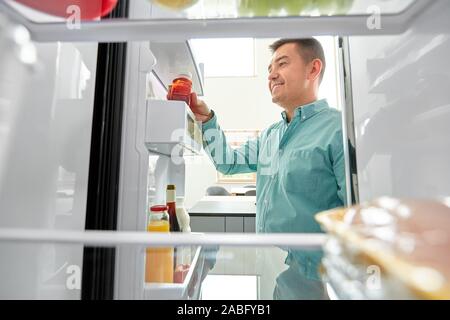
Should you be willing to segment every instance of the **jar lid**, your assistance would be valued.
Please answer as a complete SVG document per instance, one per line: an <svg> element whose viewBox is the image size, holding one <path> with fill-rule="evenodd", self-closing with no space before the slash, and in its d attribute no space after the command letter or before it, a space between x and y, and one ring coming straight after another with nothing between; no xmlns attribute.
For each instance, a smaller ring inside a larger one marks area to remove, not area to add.
<svg viewBox="0 0 450 320"><path fill-rule="evenodd" d="M180 73L177 76L177 78L186 78L192 81L192 73L188 71Z"/></svg>
<svg viewBox="0 0 450 320"><path fill-rule="evenodd" d="M155 205L151 207L150 206L150 211L155 212L159 212L166 211L167 209L167 205Z"/></svg>

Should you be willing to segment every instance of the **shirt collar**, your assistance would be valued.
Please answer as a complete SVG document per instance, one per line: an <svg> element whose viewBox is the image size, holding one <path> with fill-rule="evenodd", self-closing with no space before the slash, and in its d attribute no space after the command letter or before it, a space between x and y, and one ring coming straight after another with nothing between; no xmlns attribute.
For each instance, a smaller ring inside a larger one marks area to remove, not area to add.
<svg viewBox="0 0 450 320"><path fill-rule="evenodd" d="M300 106L295 109L293 118L299 117L301 121L305 121L314 115L323 110L329 107L326 99L320 99L322 100L317 100L311 103L301 106ZM281 114L284 121L287 123L287 115L285 110Z"/></svg>

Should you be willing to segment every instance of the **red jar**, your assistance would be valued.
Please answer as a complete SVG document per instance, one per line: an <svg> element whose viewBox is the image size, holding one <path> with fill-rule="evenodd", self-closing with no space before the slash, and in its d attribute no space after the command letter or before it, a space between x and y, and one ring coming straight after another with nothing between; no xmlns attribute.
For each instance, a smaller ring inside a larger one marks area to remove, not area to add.
<svg viewBox="0 0 450 320"><path fill-rule="evenodd" d="M190 104L190 97L192 90L192 83L191 76L188 74L179 74L173 81L171 85L169 85L168 100L176 100L185 101L189 106Z"/></svg>

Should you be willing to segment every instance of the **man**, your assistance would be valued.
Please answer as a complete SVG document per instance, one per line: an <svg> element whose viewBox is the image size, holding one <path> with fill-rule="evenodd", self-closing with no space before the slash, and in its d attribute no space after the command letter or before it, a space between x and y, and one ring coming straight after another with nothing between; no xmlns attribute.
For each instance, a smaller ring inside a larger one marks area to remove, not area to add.
<svg viewBox="0 0 450 320"><path fill-rule="evenodd" d="M257 232L310 233L322 232L313 215L321 211L345 205L345 178L341 116L338 111L329 107L326 100L318 100L319 87L325 71L325 59L322 46L315 38L307 39L281 39L270 45L273 55L269 66L268 82L273 101L283 109L282 120L272 125L261 133L257 140L249 141L239 149L234 150L226 144L226 140L213 111L193 93L191 108L197 120L203 122L204 147L213 161L217 170L224 174L257 172ZM317 270L321 259L321 252L295 251L289 250L286 262L314 285L321 286ZM314 297L322 297L320 293Z"/></svg>

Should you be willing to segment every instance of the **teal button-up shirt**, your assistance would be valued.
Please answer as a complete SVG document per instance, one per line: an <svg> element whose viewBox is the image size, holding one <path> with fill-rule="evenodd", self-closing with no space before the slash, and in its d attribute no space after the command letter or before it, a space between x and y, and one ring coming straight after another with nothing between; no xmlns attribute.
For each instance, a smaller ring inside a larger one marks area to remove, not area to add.
<svg viewBox="0 0 450 320"><path fill-rule="evenodd" d="M340 112L329 107L326 100L319 100L297 108L291 121L287 123L286 112L282 113L282 120L263 131L256 140L249 141L238 149L233 149L227 145L225 135L219 126L215 115L202 126L204 148L214 163L217 170L224 174L231 174L257 172L256 196L257 200L256 221L257 232L276 233L315 233L322 232L314 217L317 212L345 205L345 177L342 126ZM321 258L321 252L301 251L289 251L286 263L290 264L297 263L308 278L318 278L317 268Z"/></svg>

